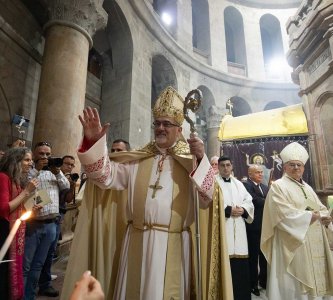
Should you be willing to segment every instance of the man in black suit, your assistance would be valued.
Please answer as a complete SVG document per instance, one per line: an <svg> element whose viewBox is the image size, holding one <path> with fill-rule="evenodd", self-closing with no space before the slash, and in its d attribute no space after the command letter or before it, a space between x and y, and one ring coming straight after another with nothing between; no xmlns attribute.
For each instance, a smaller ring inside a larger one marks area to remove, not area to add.
<svg viewBox="0 0 333 300"><path fill-rule="evenodd" d="M260 249L260 245L262 221L264 205L266 196L268 192L268 186L261 183L263 179L263 168L259 165L250 165L248 169L248 175L249 179L243 183L245 187L252 197L255 210L254 211L254 221L250 224L246 224L248 242L249 252L250 273L251 287L251 291L254 295L259 296L260 294L258 286L258 280L260 285L260 286L266 289L267 272L267 263L263 254ZM259 264L260 274L258 268L258 258L259 260Z"/></svg>

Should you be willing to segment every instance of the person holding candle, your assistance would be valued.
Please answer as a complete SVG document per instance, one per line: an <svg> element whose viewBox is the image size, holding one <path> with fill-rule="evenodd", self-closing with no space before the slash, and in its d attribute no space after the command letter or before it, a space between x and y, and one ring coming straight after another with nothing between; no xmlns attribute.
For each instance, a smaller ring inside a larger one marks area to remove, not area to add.
<svg viewBox="0 0 333 300"><path fill-rule="evenodd" d="M0 161L0 248L2 246L16 220L20 218L24 211L23 203L37 187L38 182L35 178L27 182L27 175L32 165L32 155L30 149L22 147L8 149ZM0 293L1 297L8 296L4 299L22 299L23 295L23 281L22 266L24 247L25 223L23 222L20 226L5 258L13 261L0 263Z"/></svg>

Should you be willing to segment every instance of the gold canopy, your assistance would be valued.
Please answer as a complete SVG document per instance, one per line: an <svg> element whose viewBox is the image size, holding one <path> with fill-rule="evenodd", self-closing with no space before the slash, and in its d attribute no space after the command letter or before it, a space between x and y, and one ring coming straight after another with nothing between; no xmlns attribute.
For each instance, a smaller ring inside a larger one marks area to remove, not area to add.
<svg viewBox="0 0 333 300"><path fill-rule="evenodd" d="M294 105L280 108L265 111L251 114L237 117L233 117L229 115L223 117L220 126L218 137L220 141L226 141L259 137L279 136L300 135L308 134L307 121L301 104Z"/></svg>

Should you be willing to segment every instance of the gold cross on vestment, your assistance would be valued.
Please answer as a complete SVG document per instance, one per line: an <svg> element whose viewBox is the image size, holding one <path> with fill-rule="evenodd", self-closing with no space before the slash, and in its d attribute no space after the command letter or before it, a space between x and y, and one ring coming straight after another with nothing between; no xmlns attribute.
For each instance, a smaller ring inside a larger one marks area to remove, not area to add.
<svg viewBox="0 0 333 300"><path fill-rule="evenodd" d="M154 190L152 196L152 198L155 198L156 192L158 190L163 188L163 187L159 185L159 177L158 177L154 185L150 185L149 188L152 188Z"/></svg>

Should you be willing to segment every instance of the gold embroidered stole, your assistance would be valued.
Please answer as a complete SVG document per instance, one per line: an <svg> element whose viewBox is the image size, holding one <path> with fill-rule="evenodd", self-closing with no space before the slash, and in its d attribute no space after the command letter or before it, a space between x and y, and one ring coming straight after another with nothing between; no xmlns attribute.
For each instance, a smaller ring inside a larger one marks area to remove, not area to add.
<svg viewBox="0 0 333 300"><path fill-rule="evenodd" d="M172 174L173 184L173 196L171 218L169 228L169 234L168 238L165 277L164 290L164 299L181 299L181 279L182 257L182 234L184 221L187 213L189 197L189 185L188 174L176 158L174 161ZM143 248L143 238L145 218L145 205L150 176L152 171L153 157L140 161L134 189L135 201L133 201L133 226L130 226L130 236L128 256L127 284L126 291L126 299L140 299L141 275Z"/></svg>
<svg viewBox="0 0 333 300"><path fill-rule="evenodd" d="M223 197L219 184L215 181L212 205L203 213L206 213L208 219L205 223L201 223L201 236L206 235L207 237L201 241L201 249L203 261L208 260L205 263L205 268L202 269L203 287L203 299L212 300L233 300L233 293L230 266L230 262L228 253L226 237L225 220Z"/></svg>
<svg viewBox="0 0 333 300"><path fill-rule="evenodd" d="M143 234L145 211L145 204L150 175L152 170L153 158L151 157L140 162L137 174L134 190L135 199L133 202L133 226L130 226L129 239L129 243L127 272L127 276L126 299L140 299L141 275L143 248Z"/></svg>

